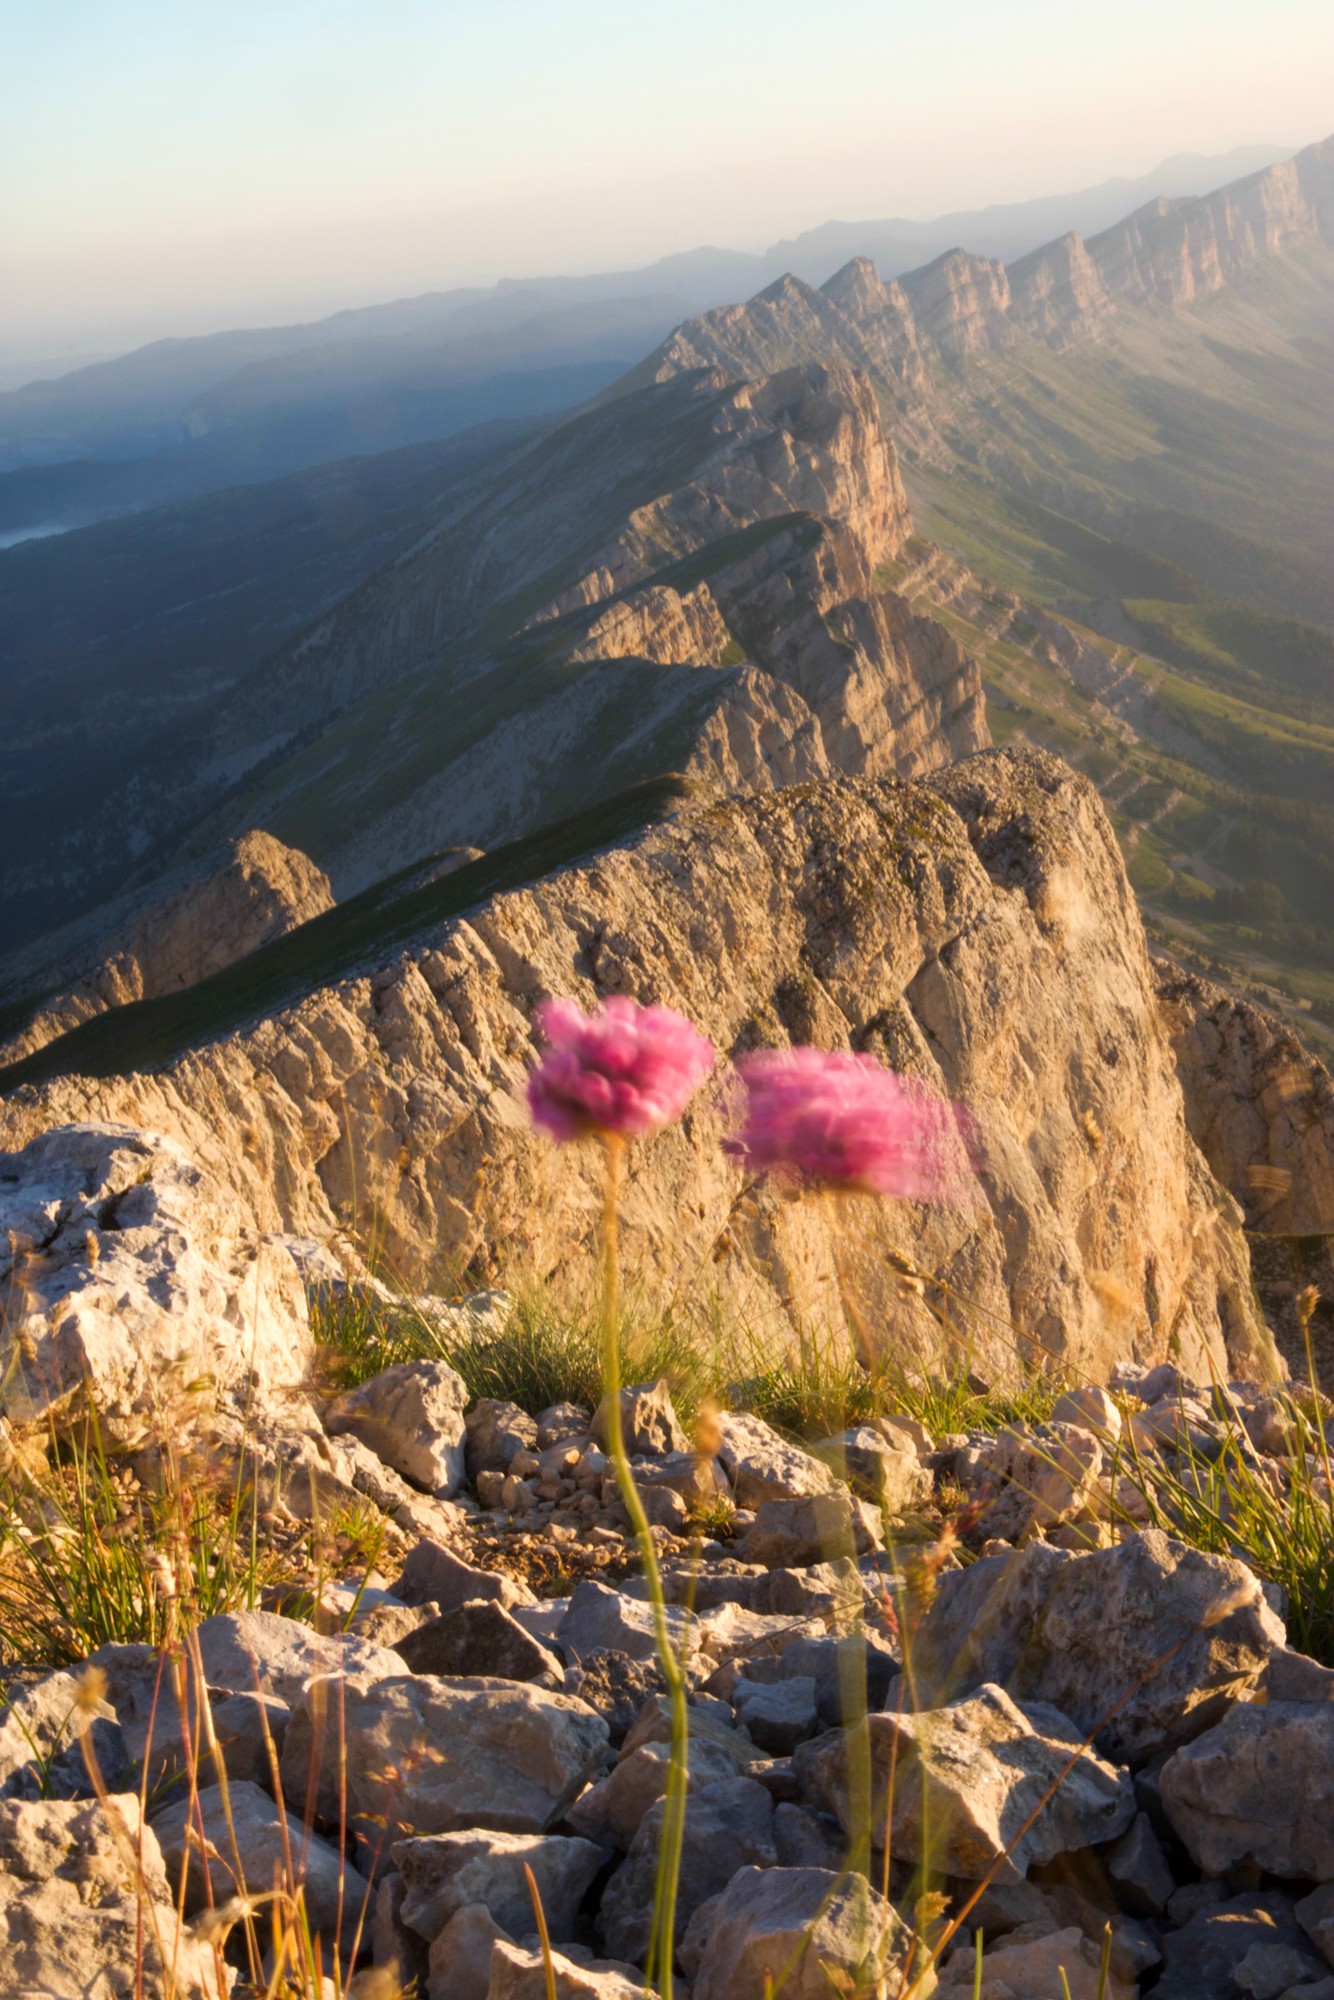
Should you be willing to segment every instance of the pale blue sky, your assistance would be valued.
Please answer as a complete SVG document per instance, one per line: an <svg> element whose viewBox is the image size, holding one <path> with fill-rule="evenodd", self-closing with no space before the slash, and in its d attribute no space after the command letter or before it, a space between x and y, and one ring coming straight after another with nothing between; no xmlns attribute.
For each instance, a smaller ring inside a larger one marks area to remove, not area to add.
<svg viewBox="0 0 1334 2000"><path fill-rule="evenodd" d="M0 340L16 351L119 344L155 333L285 318L451 283L638 263L706 241L753 249L830 218L919 215L1060 190L1147 169L1165 155L1263 140L1295 146L1334 130L1334 9L1329 0L1064 0L850 0L817 6L793 0L485 0L3 0L0 17Z"/></svg>

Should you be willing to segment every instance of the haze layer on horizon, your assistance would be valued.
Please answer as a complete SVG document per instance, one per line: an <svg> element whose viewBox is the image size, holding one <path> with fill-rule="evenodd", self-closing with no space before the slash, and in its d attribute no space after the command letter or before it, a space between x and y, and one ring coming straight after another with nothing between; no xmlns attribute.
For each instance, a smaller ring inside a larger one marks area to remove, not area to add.
<svg viewBox="0 0 1334 2000"><path fill-rule="evenodd" d="M650 14L613 0L302 0L235 0L223 11L188 0L11 0L6 25L0 151L0 353L59 361L168 334L305 318L379 298L501 278L628 268L705 242L753 250L832 218L927 217L1143 173L1169 153L1215 153L1259 139L1295 148L1334 127L1334 13L1325 0L1275 0L1260 18L1249 0L1124 0L1115 14L1039 0L954 0L948 9L900 0L847 0L833 12L801 0L684 0Z"/></svg>

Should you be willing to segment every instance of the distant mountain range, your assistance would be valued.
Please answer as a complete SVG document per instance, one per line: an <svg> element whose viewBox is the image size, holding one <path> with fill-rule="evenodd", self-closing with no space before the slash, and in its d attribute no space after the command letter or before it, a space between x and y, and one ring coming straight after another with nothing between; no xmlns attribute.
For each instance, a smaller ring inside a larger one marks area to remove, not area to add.
<svg viewBox="0 0 1334 2000"><path fill-rule="evenodd" d="M1244 147L1216 157L1180 155L1137 179L920 222L830 223L758 256L706 248L661 260L641 270L454 290L343 312L306 324L164 341L0 395L0 546L31 529L80 525L129 508L151 506L362 452L384 451L453 434L479 422L544 415L574 406L612 381L683 319L755 291L786 272L820 285L853 256L870 257L884 278L928 262L952 247L1007 260L1071 229L1087 234L1150 198L1193 195L1281 156L1273 147Z"/></svg>

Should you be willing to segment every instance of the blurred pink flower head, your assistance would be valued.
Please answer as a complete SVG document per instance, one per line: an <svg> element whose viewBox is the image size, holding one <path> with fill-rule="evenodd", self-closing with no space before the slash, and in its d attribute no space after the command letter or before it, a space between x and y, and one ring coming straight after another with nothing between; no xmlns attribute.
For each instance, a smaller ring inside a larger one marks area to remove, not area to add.
<svg viewBox="0 0 1334 2000"><path fill-rule="evenodd" d="M959 1203L967 1200L974 1184L970 1162L972 1120L962 1108L929 1096L914 1082L884 1069L869 1055L802 1047L783 1050L760 1050L742 1058L737 1066L745 1091L744 1118L725 1148L757 1172L779 1174L806 1185L862 1190L905 1199Z"/></svg>
<svg viewBox="0 0 1334 2000"><path fill-rule="evenodd" d="M642 1007L631 998L616 996L592 1015L585 1015L573 1000L553 999L539 1004L534 1016L549 1046L528 1080L528 1103L533 1120L561 1144L591 1134L624 1138L643 1136L675 1121L714 1064L714 1046L681 1014L664 1006Z"/></svg>

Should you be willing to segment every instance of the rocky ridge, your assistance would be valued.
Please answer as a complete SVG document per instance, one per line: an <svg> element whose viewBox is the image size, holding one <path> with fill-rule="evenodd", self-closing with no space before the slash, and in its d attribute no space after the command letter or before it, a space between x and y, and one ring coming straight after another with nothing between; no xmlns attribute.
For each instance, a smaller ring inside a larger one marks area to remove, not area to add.
<svg viewBox="0 0 1334 2000"><path fill-rule="evenodd" d="M22 1150L53 1126L90 1120L163 1134L243 1203L257 1230L321 1238L358 1229L373 1209L384 1254L404 1274L441 1253L491 1271L501 1250L544 1275L577 1268L599 1212L594 1164L539 1142L521 1105L536 1002L547 993L663 999L687 1012L723 1054L795 1040L868 1049L968 1106L979 1122L984 1158L971 1210L850 1202L836 1219L821 1205L748 1190L717 1149L722 1106L706 1094L684 1124L642 1151L624 1201L628 1259L673 1287L684 1270L712 1270L722 1293L779 1339L790 1337L794 1309L821 1324L840 1321L839 1286L854 1278L873 1320L926 1362L943 1351L937 1283L967 1312L974 1352L998 1373L1056 1356L1103 1375L1129 1352L1156 1361L1172 1339L1192 1364L1251 1374L1274 1365L1270 1340L1256 1312L1238 1214L1189 1135L1172 1052L1159 1018L1142 931L1112 830L1091 785L1045 754L986 753L921 782L838 780L692 809L620 847L482 905L389 960L150 1076L57 1080L11 1093L0 1115L17 1187L27 1178Z"/></svg>
<svg viewBox="0 0 1334 2000"><path fill-rule="evenodd" d="M0 1067L16 1061L102 1011L191 986L333 906L328 879L307 856L257 829L231 840L221 849L84 920L0 961L0 995L14 1012L29 993L46 993L20 1027L0 1041Z"/></svg>
<svg viewBox="0 0 1334 2000"><path fill-rule="evenodd" d="M318 727L331 731L317 781L281 759L238 808L302 838L328 867L340 896L383 878L409 857L464 843L493 847L662 770L684 770L716 787L755 789L843 770L916 774L988 741L977 669L948 635L878 586L876 568L900 547L910 526L895 454L869 384L845 368L810 365L739 385L716 377L666 384L571 420L501 474L463 510L342 605L226 705L206 757L218 764ZM393 729L357 722L380 714L393 689Z"/></svg>
<svg viewBox="0 0 1334 2000"><path fill-rule="evenodd" d="M707 367L741 378L802 358L840 359L871 374L910 410L929 400L933 370L1005 351L1024 335L1058 348L1098 338L1120 307L1133 306L1186 307L1212 294L1264 257L1299 251L1310 243L1334 245L1334 140L1327 140L1221 190L1193 199L1155 201L1086 241L1074 232L1009 265L954 249L922 268L885 283L868 258L856 258L818 289L788 274L744 305L720 309L685 323L625 381L628 385Z"/></svg>

